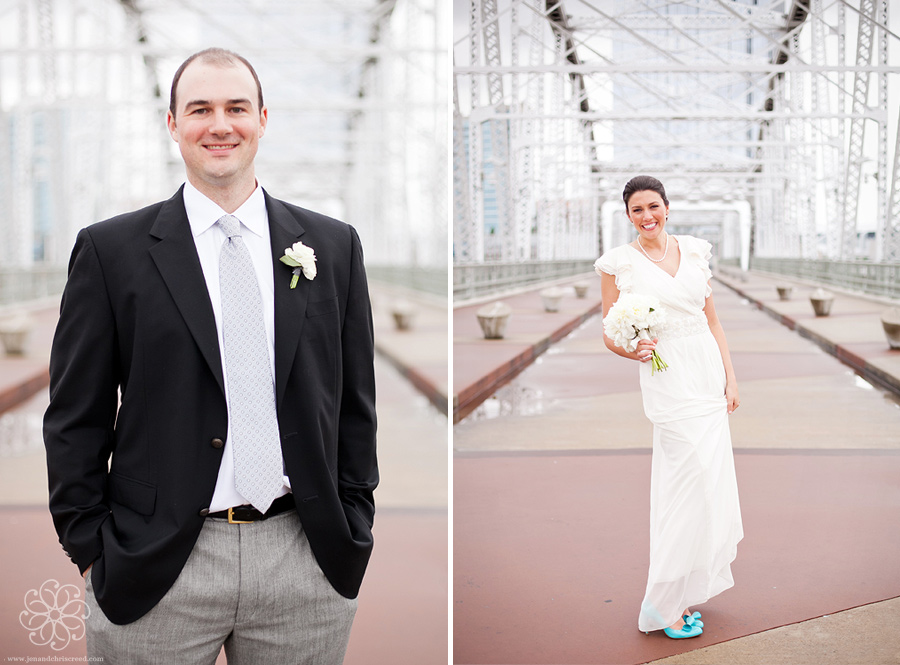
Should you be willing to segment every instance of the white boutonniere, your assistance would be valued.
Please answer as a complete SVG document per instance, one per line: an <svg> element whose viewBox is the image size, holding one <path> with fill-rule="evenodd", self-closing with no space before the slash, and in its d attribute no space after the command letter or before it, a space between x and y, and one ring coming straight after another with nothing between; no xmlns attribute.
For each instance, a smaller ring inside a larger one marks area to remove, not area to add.
<svg viewBox="0 0 900 665"><path fill-rule="evenodd" d="M297 242L291 247L285 249L285 255L280 258L280 261L294 268L293 273L293 277L290 284L291 290L296 287L301 272L307 279L312 280L316 277L317 272L316 265L316 257L313 249L305 245L301 242Z"/></svg>

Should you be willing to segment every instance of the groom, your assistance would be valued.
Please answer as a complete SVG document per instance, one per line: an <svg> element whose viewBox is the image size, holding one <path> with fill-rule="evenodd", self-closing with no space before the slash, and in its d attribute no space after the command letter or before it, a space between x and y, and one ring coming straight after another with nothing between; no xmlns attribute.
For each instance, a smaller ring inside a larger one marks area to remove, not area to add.
<svg viewBox="0 0 900 665"><path fill-rule="evenodd" d="M372 324L361 246L353 227L272 198L255 181L254 159L268 119L259 81L250 63L235 53L211 48L189 58L174 75L167 124L185 163L188 182L170 199L81 230L74 247L51 356L51 401L44 420L52 516L62 545L87 580L88 654L110 663L213 663L223 644L230 663L341 663L346 647L358 592L372 547L373 493L377 483ZM295 260L280 261L290 248Z"/></svg>

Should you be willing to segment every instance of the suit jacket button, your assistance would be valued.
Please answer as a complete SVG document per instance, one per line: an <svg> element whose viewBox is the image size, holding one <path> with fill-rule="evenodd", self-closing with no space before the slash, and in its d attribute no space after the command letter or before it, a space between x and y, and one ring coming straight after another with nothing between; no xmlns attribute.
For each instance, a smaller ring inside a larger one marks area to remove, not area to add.
<svg viewBox="0 0 900 665"><path fill-rule="evenodd" d="M224 442L222 439L218 438L213 438L210 443L212 447L216 449L220 449L224 446Z"/></svg>
<svg viewBox="0 0 900 665"><path fill-rule="evenodd" d="M206 517L210 512L209 508L204 508L199 511L199 516L204 517Z"/></svg>

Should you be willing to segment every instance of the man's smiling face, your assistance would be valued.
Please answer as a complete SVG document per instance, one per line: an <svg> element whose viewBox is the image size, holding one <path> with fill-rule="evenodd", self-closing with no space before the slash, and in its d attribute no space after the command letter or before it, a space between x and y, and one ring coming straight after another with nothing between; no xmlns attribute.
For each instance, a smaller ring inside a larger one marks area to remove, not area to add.
<svg viewBox="0 0 900 665"><path fill-rule="evenodd" d="M258 108L258 90L252 74L241 62L225 66L210 64L198 59L188 65L177 85L175 115L168 113L167 122L170 133L179 146L187 171L189 181L203 193L211 187L219 189L228 188L247 189L249 194L255 186L254 158L257 152L259 139L264 135L267 119L267 108Z"/></svg>

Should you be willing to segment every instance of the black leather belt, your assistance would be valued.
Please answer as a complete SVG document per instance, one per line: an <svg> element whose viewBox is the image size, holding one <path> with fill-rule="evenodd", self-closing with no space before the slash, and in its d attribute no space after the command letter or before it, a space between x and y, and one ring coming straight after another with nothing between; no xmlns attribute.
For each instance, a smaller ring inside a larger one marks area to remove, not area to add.
<svg viewBox="0 0 900 665"><path fill-rule="evenodd" d="M244 505L230 508L226 510L209 513L206 517L227 519L229 523L235 524L250 523L267 519L268 518L295 509L295 506L292 494L289 493L274 500L267 512L263 514L251 505Z"/></svg>

